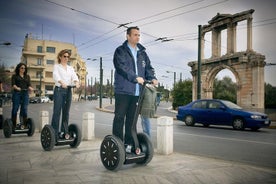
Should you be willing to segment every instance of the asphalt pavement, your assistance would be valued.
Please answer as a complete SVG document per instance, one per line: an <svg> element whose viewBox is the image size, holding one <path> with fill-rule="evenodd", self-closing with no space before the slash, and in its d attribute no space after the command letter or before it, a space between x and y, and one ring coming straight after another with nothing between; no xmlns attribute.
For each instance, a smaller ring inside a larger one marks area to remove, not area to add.
<svg viewBox="0 0 276 184"><path fill-rule="evenodd" d="M41 183L39 184L54 183L107 183L116 183L125 184L129 183L172 184L184 183L205 184L232 184L259 183L276 184L276 169L271 168L259 167L247 164L186 154L174 153L167 155L157 154L156 149L152 160L148 165L144 166L135 164L125 165L119 170L115 172L107 170L101 163L100 154L100 145L103 140L97 139L86 141L82 141L79 147L74 149L67 146L54 147L52 151L44 151L40 142L40 133L36 132L31 138L26 135L14 135L10 138L5 138L0 132L0 184L12 183L21 184ZM108 112L112 112L112 105L100 110ZM176 112L168 111L166 115L170 116Z"/></svg>

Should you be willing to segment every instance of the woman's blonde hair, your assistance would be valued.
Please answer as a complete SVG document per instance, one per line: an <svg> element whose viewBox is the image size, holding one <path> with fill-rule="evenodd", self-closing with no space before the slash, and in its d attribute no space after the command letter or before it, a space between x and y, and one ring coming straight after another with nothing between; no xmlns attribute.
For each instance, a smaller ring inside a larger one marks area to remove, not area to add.
<svg viewBox="0 0 276 184"><path fill-rule="evenodd" d="M71 54L71 51L67 49L63 49L65 50L61 50L58 54L57 58L59 65L61 62L61 57L63 57L63 56L66 52L69 56L70 58Z"/></svg>

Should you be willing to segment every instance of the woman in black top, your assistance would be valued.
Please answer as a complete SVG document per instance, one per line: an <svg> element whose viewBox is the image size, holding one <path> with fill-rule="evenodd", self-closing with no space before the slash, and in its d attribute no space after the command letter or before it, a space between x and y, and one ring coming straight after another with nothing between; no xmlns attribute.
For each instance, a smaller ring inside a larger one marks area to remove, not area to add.
<svg viewBox="0 0 276 184"><path fill-rule="evenodd" d="M13 89L12 98L12 102L13 102L11 115L13 123L13 128L17 127L16 126L17 113L20 105L20 117L23 118L23 122L26 127L27 117L27 108L29 101L29 95L28 90L33 91L33 89L30 82L30 77L27 73L27 68L26 64L22 63L20 63L16 66L15 73L12 77L12 85Z"/></svg>

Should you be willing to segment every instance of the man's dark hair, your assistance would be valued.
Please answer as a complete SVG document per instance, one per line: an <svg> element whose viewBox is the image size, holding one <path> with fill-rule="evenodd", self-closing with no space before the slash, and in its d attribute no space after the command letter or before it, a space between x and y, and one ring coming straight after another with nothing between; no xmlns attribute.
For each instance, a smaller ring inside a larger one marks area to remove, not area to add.
<svg viewBox="0 0 276 184"><path fill-rule="evenodd" d="M126 30L127 35L130 35L131 34L131 30L134 29L138 30L139 32L139 28L136 26L131 27L127 28L127 32Z"/></svg>

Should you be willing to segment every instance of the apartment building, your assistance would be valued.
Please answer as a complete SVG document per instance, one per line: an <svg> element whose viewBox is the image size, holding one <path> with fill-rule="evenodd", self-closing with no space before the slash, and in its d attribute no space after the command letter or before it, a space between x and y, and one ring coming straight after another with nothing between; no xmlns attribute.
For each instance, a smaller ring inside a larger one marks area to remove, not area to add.
<svg viewBox="0 0 276 184"><path fill-rule="evenodd" d="M25 63L28 68L28 73L30 76L32 85L35 90L33 95L38 96L45 96L43 95L52 96L53 94L54 85L53 76L53 67L57 62L57 55L61 50L66 49L71 50L71 55L69 65L73 66L79 78L81 86L85 86L86 77L87 75L87 71L86 64L80 56L77 51L77 49L74 45L70 43L66 43L57 41L47 40L34 39L30 33L25 36L24 44L22 52L21 62ZM74 90L75 94L81 90Z"/></svg>

